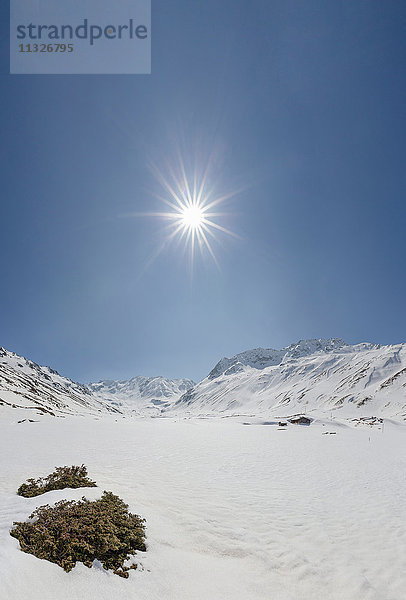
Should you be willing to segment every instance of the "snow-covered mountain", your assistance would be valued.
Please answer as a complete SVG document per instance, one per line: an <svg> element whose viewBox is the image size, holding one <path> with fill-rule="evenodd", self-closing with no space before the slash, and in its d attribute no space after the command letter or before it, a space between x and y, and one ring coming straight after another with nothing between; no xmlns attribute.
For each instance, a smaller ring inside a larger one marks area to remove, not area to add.
<svg viewBox="0 0 406 600"><path fill-rule="evenodd" d="M28 419L43 414L58 416L77 414L135 414L158 415L195 384L192 380L184 379L172 380L161 377L136 377L127 381L103 381L96 383L84 384L76 383L64 377L49 367L39 365L32 361L0 347L0 407L16 410L19 417Z"/></svg>
<svg viewBox="0 0 406 600"><path fill-rule="evenodd" d="M320 351L328 352L348 346L342 339L333 338L328 340L318 339L306 340L302 340L298 342L280 350L258 348L240 353L231 358L222 358L213 369L208 376L209 379L214 379L224 374L228 375L243 371L246 366L261 370L267 367L279 365L282 361L291 358L298 358L316 353Z"/></svg>
<svg viewBox="0 0 406 600"><path fill-rule="evenodd" d="M159 414L165 409L169 407L183 394L195 385L194 381L187 379L167 379L161 376L149 377L138 376L129 380L117 381L104 381L89 384L89 388L99 397L126 413L130 412L148 414Z"/></svg>
<svg viewBox="0 0 406 600"><path fill-rule="evenodd" d="M240 353L231 358L222 358L204 380L197 384L188 379L169 380L162 377L135 377L127 381L103 381L86 385L75 383L48 367L42 367L33 362L0 348L0 408L18 409L26 419L29 415L112 414L154 416L195 415L224 415L239 414L272 417L281 417L300 413L312 416L329 416L335 414L343 418L352 418L374 415L406 419L406 344L384 346L366 343L351 346L339 339L300 341L280 350L261 348Z"/></svg>
<svg viewBox="0 0 406 600"><path fill-rule="evenodd" d="M86 386L72 381L64 377L49 367L41 366L12 352L0 347L0 407L17 410L18 415L27 418L35 418L35 415L48 414L52 416L60 415L78 414L119 413L117 409L100 399Z"/></svg>
<svg viewBox="0 0 406 600"><path fill-rule="evenodd" d="M241 353L231 358L222 358L207 377L182 396L173 408L181 413L202 414L248 414L268 416L284 416L301 413L312 415L337 413L344 417L358 417L368 415L380 415L404 419L406 415L406 344L383 346L367 343L351 346L339 339L301 341L281 350L257 349Z"/></svg>

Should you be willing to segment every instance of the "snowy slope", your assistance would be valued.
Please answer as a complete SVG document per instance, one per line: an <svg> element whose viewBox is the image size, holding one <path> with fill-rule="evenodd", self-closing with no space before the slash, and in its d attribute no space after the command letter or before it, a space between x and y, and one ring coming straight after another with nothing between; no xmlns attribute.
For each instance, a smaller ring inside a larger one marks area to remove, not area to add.
<svg viewBox="0 0 406 600"><path fill-rule="evenodd" d="M167 379L161 376L149 377L138 376L129 380L117 381L104 381L89 384L89 387L96 395L125 412L135 413L158 414L164 409L167 408L183 394L195 385L193 381L188 379Z"/></svg>
<svg viewBox="0 0 406 600"><path fill-rule="evenodd" d="M47 414L53 416L60 415L77 414L118 413L117 409L101 400L86 386L72 381L60 375L53 369L41 366L16 354L0 348L0 408L14 411L22 418L35 418L39 415Z"/></svg>
<svg viewBox="0 0 406 600"><path fill-rule="evenodd" d="M402 419L406 418L406 344L383 346L366 343L351 346L338 339L301 341L281 350L256 349L236 355L232 358L223 358L205 379L181 397L174 407L177 411L198 414L236 413L283 416L300 413L315 414L338 412L342 418L370 415L380 415Z"/></svg>
<svg viewBox="0 0 406 600"><path fill-rule="evenodd" d="M159 415L163 409L169 406L194 385L193 381L186 379L169 380L163 377L135 377L127 381L103 381L86 385L74 382L60 375L53 369L39 365L0 347L0 406L17 412L19 417L28 419L41 414L57 415L78 414L82 415L98 413Z"/></svg>

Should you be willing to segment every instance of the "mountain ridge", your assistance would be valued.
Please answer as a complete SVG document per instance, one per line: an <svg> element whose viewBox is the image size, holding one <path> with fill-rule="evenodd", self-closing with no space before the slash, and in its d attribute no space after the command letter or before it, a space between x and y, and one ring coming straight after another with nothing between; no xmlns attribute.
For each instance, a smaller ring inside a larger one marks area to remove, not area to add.
<svg viewBox="0 0 406 600"><path fill-rule="evenodd" d="M224 357L217 363L208 376L209 379L214 379L221 373L226 371L239 365L261 369L279 364L287 357L300 357L320 351L332 351L349 345L340 338L330 338L328 339L320 338L301 340L279 350L271 348L267 349L262 348L258 348L241 352L230 358Z"/></svg>
<svg viewBox="0 0 406 600"><path fill-rule="evenodd" d="M366 411L404 419L406 415L406 344L400 344L384 346L366 342L351 346L338 338L302 340L279 351L271 349L257 349L238 354L231 358L221 359L207 377L184 394L172 408L183 414L228 414L249 412L266 416L274 414L323 413L337 411L344 416L358 417Z"/></svg>
<svg viewBox="0 0 406 600"><path fill-rule="evenodd" d="M133 411L148 410L154 412L170 407L168 406L196 383L188 379L170 379L160 376L147 377L143 376L137 376L127 380L103 380L99 382L88 384L88 387L95 393L107 401L121 409L128 411Z"/></svg>
<svg viewBox="0 0 406 600"><path fill-rule="evenodd" d="M30 413L58 416L74 415L175 416L254 414L266 416L288 414L311 414L315 416L333 412L346 418L369 414L374 414L406 420L406 344L382 345L365 342L351 346L339 338L300 340L280 350L258 348L239 353L230 358L223 357L203 380L197 383L189 379L170 379L159 376L151 377L137 376L127 380L107 380L86 384L76 383L49 367L44 367L0 347L0 406L17 409Z"/></svg>
<svg viewBox="0 0 406 600"><path fill-rule="evenodd" d="M51 416L114 414L148 412L152 414L158 414L196 383L187 379L168 379L161 376L151 377L137 376L129 380L105 381L86 384L75 382L47 366L42 366L0 346L0 406L20 410L27 414L47 414Z"/></svg>

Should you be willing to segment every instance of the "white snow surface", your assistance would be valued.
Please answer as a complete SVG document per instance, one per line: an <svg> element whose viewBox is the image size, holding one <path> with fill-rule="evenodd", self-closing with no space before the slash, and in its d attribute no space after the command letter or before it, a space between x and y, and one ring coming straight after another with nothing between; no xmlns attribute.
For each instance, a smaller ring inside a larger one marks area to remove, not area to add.
<svg viewBox="0 0 406 600"><path fill-rule="evenodd" d="M136 377L130 380L83 385L72 382L51 370L0 348L0 600L270 600L404 600L406 585L406 515L405 492L406 452L406 344L383 346L365 343L351 346L335 339L302 341L282 350L252 350L220 361L206 379L195 385L191 381ZM63 499L98 498L107 489L127 501L131 511L147 518L147 553L138 553L139 568L125 581L95 563L91 570L80 563L68 574L58 566L20 551L18 541L8 535L14 521L26 520L36 507ZM15 491L27 478L46 476L57 466L85 463L98 488L56 491L34 498L20 498ZM288 418L298 414L310 416L310 426L293 425Z"/></svg>
<svg viewBox="0 0 406 600"><path fill-rule="evenodd" d="M404 600L406 585L405 425L386 420L384 429L367 426L364 430L350 427L336 419L313 422L310 428L290 425L285 429L265 425L258 419L147 419L115 417L80 417L52 418L45 414L35 423L17 423L13 411L0 411L0 452L2 464L0 479L0 600L245 600ZM105 489L117 494L129 504L129 509L147 519L147 553L138 553L139 568L126 581L94 564L90 570L80 563L68 574L54 564L20 551L18 541L9 535L13 521L26 519L35 507L63 499L98 498ZM57 465L86 463L91 478L97 481L99 488L54 491L32 499L16 496L17 487L27 478L47 475Z"/></svg>

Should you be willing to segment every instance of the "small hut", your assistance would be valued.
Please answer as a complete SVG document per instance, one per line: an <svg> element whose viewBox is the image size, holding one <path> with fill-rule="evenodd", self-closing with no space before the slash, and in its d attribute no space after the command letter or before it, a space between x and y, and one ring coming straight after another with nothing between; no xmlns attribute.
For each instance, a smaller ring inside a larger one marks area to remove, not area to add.
<svg viewBox="0 0 406 600"><path fill-rule="evenodd" d="M309 426L311 423L312 421L313 420L305 416L298 416L300 417L296 417L289 419L289 422L292 424L301 425L305 425Z"/></svg>

